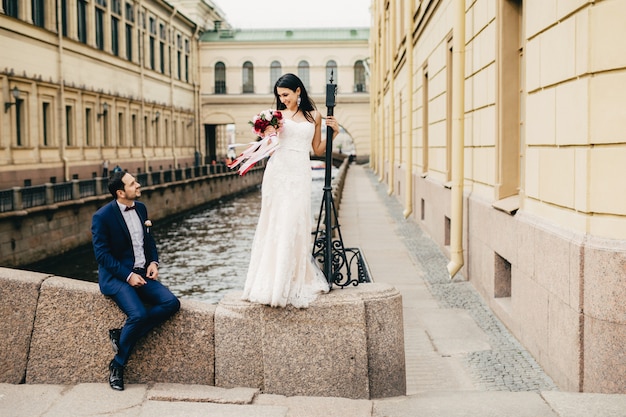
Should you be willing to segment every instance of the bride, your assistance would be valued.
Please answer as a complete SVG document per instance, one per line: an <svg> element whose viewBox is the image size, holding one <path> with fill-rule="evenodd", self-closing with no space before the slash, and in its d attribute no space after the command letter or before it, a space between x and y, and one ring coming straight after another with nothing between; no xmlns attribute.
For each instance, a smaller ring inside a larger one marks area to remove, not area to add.
<svg viewBox="0 0 626 417"><path fill-rule="evenodd" d="M309 155L311 147L316 155L324 155L326 142L321 137L321 115L310 98L301 80L295 74L285 74L278 79L274 87L277 109L281 111L284 123L278 132L270 125L265 131L265 136L277 134L278 146L267 163L262 184L262 206L252 246L251 257L242 299L275 307L283 307L289 304L299 308L305 308L320 294L329 290L326 278L311 255L312 247L311 231L312 227L311 204L311 171ZM333 137L339 133L338 122L330 115L325 123L334 130Z"/></svg>

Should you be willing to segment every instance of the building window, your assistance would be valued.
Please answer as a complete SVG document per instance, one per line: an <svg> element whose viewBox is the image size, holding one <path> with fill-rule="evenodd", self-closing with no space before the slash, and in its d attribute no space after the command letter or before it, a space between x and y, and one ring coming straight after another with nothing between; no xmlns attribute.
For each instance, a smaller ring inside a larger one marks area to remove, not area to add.
<svg viewBox="0 0 626 417"><path fill-rule="evenodd" d="M217 62L215 65L214 72L215 82L214 89L215 94L226 94L226 68L224 62Z"/></svg>
<svg viewBox="0 0 626 417"><path fill-rule="evenodd" d="M107 112L102 114L101 118L102 128L102 146L108 146L110 145L109 140L109 113Z"/></svg>
<svg viewBox="0 0 626 417"><path fill-rule="evenodd" d="M16 102L15 107L16 134L16 145L21 146L25 145L23 136L24 128L23 99L16 98L15 101Z"/></svg>
<svg viewBox="0 0 626 417"><path fill-rule="evenodd" d="M366 75L365 68L364 64L362 60L357 60L354 65L354 83L355 81L354 90L356 92L366 92Z"/></svg>
<svg viewBox="0 0 626 417"><path fill-rule="evenodd" d="M253 65L250 61L246 61L243 65L243 93L254 93L254 69Z"/></svg>
<svg viewBox="0 0 626 417"><path fill-rule="evenodd" d="M111 51L114 56L119 56L119 28L121 17L121 5L120 0L112 0L111 7Z"/></svg>
<svg viewBox="0 0 626 417"><path fill-rule="evenodd" d="M126 145L125 132L124 113L120 112L118 114L118 144L122 146Z"/></svg>
<svg viewBox="0 0 626 417"><path fill-rule="evenodd" d="M144 136L143 141L146 146L150 145L151 144L149 140L149 126L148 117L146 116L144 116L143 121L144 126L143 128Z"/></svg>
<svg viewBox="0 0 626 417"><path fill-rule="evenodd" d="M73 146L74 143L73 138L73 129L74 123L73 110L73 106L69 105L65 107L66 129L66 146Z"/></svg>
<svg viewBox="0 0 626 417"><path fill-rule="evenodd" d="M169 121L170 120L166 119L164 121L164 129L165 141L164 145L167 146L171 145L170 131L169 128Z"/></svg>
<svg viewBox="0 0 626 417"><path fill-rule="evenodd" d="M153 70L156 68L155 63L155 58L156 26L156 22L154 18L149 18L149 29L150 33L149 44L149 64L151 69Z"/></svg>
<svg viewBox="0 0 626 417"><path fill-rule="evenodd" d="M333 79L333 83L338 86L338 76L337 65L336 61L332 60L329 60L326 65L326 76L325 83L328 83L331 78Z"/></svg>
<svg viewBox="0 0 626 417"><path fill-rule="evenodd" d="M133 4L127 2L125 6L126 7L125 11L126 27L125 25L126 58L127 60L132 62L133 58L133 33L134 15L135 17Z"/></svg>
<svg viewBox="0 0 626 417"><path fill-rule="evenodd" d="M85 146L93 146L93 112L91 108L86 108L85 111Z"/></svg>
<svg viewBox="0 0 626 417"><path fill-rule="evenodd" d="M177 35L176 47L177 53L177 77L180 81L182 78L182 39L181 34Z"/></svg>
<svg viewBox="0 0 626 417"><path fill-rule="evenodd" d="M137 129L138 129L137 119L137 115L132 113L131 118L131 125L132 145L135 146L139 146Z"/></svg>
<svg viewBox="0 0 626 417"><path fill-rule="evenodd" d="M160 40L159 43L160 65L160 71L163 75L165 72L165 60L166 62L165 46L166 36L165 25L161 24L159 26L159 36Z"/></svg>
<svg viewBox="0 0 626 417"><path fill-rule="evenodd" d="M77 33L79 41L85 44L87 43L87 18L86 14L87 6L87 1L83 0L77 0Z"/></svg>
<svg viewBox="0 0 626 417"><path fill-rule="evenodd" d="M46 147L50 145L50 135L51 131L50 127L51 119L51 107L49 102L43 102L42 105L42 145Z"/></svg>
<svg viewBox="0 0 626 417"><path fill-rule="evenodd" d="M310 80L309 73L309 64L308 62L303 60L299 62L298 67L298 75L306 89L309 89Z"/></svg>
<svg viewBox="0 0 626 417"><path fill-rule="evenodd" d="M184 42L185 46L185 81L189 83L189 63L190 45L189 40L185 40Z"/></svg>
<svg viewBox="0 0 626 417"><path fill-rule="evenodd" d="M3 8L6 15L11 17L18 18L19 10L19 0L3 0Z"/></svg>
<svg viewBox="0 0 626 417"><path fill-rule="evenodd" d="M61 19L62 35L67 37L68 33L68 15L67 4L67 0L62 0L61 3Z"/></svg>
<svg viewBox="0 0 626 417"><path fill-rule="evenodd" d="M40 27L45 27L45 0L32 0L31 2L32 12L32 16L33 24Z"/></svg>
<svg viewBox="0 0 626 417"><path fill-rule="evenodd" d="M111 19L111 51L114 56L119 56L119 18L112 16Z"/></svg>
<svg viewBox="0 0 626 417"><path fill-rule="evenodd" d="M276 61L273 61L270 66L270 87L272 90L278 79L281 75L282 70L280 62Z"/></svg>
<svg viewBox="0 0 626 417"><path fill-rule="evenodd" d="M104 16L106 12L106 0L96 0L95 13L95 33L96 47L101 50L104 50Z"/></svg>

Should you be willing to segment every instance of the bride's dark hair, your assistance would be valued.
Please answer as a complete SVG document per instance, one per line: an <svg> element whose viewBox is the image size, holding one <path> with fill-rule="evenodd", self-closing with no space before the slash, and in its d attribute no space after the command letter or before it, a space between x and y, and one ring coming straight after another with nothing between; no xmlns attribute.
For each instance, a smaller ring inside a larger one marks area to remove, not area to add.
<svg viewBox="0 0 626 417"><path fill-rule="evenodd" d="M302 111L306 119L312 123L316 123L311 113L312 111L316 110L315 104L309 96L305 87L299 77L291 73L286 73L277 80L274 87L274 93L276 101L277 110L284 110L286 107L280 100L277 90L277 88L287 88L295 92L299 86L300 90L300 103L298 107L298 110Z"/></svg>

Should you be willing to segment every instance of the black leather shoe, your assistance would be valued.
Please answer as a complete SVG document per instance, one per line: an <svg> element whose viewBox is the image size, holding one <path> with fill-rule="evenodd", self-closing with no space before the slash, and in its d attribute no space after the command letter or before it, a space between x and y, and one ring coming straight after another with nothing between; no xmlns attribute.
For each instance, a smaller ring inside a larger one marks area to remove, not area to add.
<svg viewBox="0 0 626 417"><path fill-rule="evenodd" d="M119 345L121 333L121 329L110 329L109 332L110 341L114 352L116 355L119 351Z"/></svg>
<svg viewBox="0 0 626 417"><path fill-rule="evenodd" d="M109 377L109 383L112 389L117 390L124 390L124 386L123 375L124 368L117 365L113 359L109 365L110 374Z"/></svg>

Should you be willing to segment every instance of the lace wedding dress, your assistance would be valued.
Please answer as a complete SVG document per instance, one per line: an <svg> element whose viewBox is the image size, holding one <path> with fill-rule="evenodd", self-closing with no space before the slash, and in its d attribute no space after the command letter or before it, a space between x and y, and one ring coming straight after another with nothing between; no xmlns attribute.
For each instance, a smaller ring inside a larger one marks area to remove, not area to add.
<svg viewBox="0 0 626 417"><path fill-rule="evenodd" d="M275 307L283 307L290 304L298 308L305 308L321 293L328 291L328 285L324 275L312 257L311 174L309 155L315 125L306 121L297 122L286 118L278 139L280 145L270 158L266 167L262 184L262 205L259 219L252 246L250 262L242 299Z"/></svg>

